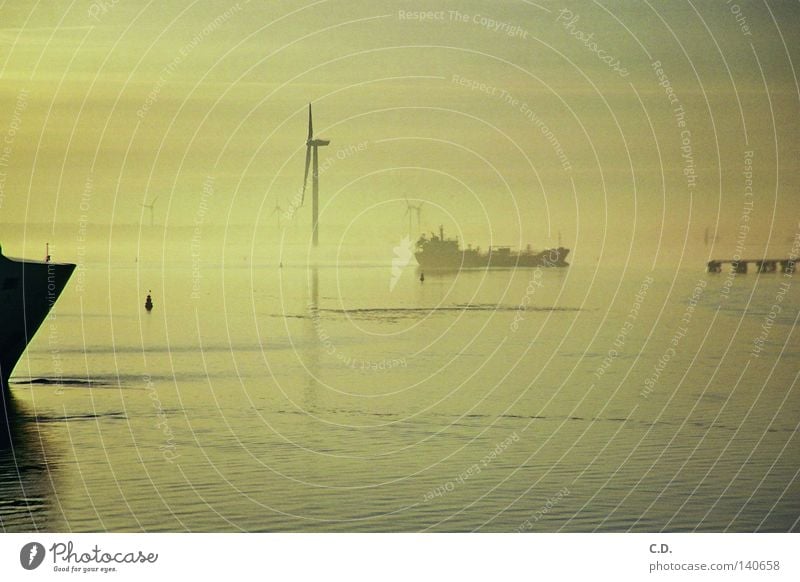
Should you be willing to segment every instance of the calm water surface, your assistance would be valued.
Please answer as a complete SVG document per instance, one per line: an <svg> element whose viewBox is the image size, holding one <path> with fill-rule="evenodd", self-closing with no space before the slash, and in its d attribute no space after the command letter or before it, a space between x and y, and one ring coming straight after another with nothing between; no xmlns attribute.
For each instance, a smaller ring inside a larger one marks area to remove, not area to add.
<svg viewBox="0 0 800 582"><path fill-rule="evenodd" d="M779 275L708 275L697 269L655 271L576 265L567 269L428 274L421 284L412 259L391 288L391 265L358 263L312 269L301 265L253 264L240 258L213 265L129 263L107 271L100 262L88 264L59 301L54 318L45 323L12 377L11 447L6 441L0 452L0 522L5 531L628 531L797 531L800 508L798 429L798 294L794 280ZM148 315L141 306L150 288L157 308Z"/></svg>

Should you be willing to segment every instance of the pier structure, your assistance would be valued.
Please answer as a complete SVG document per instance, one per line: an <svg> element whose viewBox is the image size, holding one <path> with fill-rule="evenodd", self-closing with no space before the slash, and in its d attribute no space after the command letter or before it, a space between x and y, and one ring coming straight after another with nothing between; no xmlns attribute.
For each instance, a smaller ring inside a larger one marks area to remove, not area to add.
<svg viewBox="0 0 800 582"><path fill-rule="evenodd" d="M752 264L756 273L771 273L779 271L783 273L795 273L795 259L764 259L742 259L736 260L732 259L712 260L707 263L707 269L709 273L721 273L723 264L730 264L732 273L743 274L748 273L749 265Z"/></svg>

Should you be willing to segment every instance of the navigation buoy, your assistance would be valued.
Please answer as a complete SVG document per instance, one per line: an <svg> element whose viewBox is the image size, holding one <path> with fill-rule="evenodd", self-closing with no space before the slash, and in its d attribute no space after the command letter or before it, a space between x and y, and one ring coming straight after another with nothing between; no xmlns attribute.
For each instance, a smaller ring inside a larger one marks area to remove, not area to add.
<svg viewBox="0 0 800 582"><path fill-rule="evenodd" d="M146 310L149 312L153 309L153 304L151 294L151 290L148 294L144 305Z"/></svg>

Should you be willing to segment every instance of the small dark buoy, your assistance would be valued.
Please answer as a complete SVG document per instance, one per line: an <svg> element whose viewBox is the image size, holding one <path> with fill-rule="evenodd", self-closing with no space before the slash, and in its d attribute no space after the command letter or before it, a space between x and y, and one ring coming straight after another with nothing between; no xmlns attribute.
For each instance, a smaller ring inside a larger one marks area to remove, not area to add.
<svg viewBox="0 0 800 582"><path fill-rule="evenodd" d="M424 272L421 272L420 275L420 282L424 282L425 279Z"/></svg>
<svg viewBox="0 0 800 582"><path fill-rule="evenodd" d="M148 294L144 305L146 310L149 312L153 309L153 304L151 296L151 290Z"/></svg>

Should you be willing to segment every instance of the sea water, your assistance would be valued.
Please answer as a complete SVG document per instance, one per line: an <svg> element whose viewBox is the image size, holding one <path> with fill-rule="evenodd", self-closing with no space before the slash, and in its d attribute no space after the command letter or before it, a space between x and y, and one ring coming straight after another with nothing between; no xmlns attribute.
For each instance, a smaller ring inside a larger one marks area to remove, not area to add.
<svg viewBox="0 0 800 582"><path fill-rule="evenodd" d="M131 261L109 267L100 261L83 265L12 374L9 426L0 455L0 523L5 531L779 531L797 530L800 505L798 427L800 404L797 323L800 292L793 277L781 274L708 274L697 264L670 269L574 263L570 268L425 273L424 283L415 264L348 261L319 265L238 258L214 263ZM150 290L156 307L148 314L142 303Z"/></svg>

